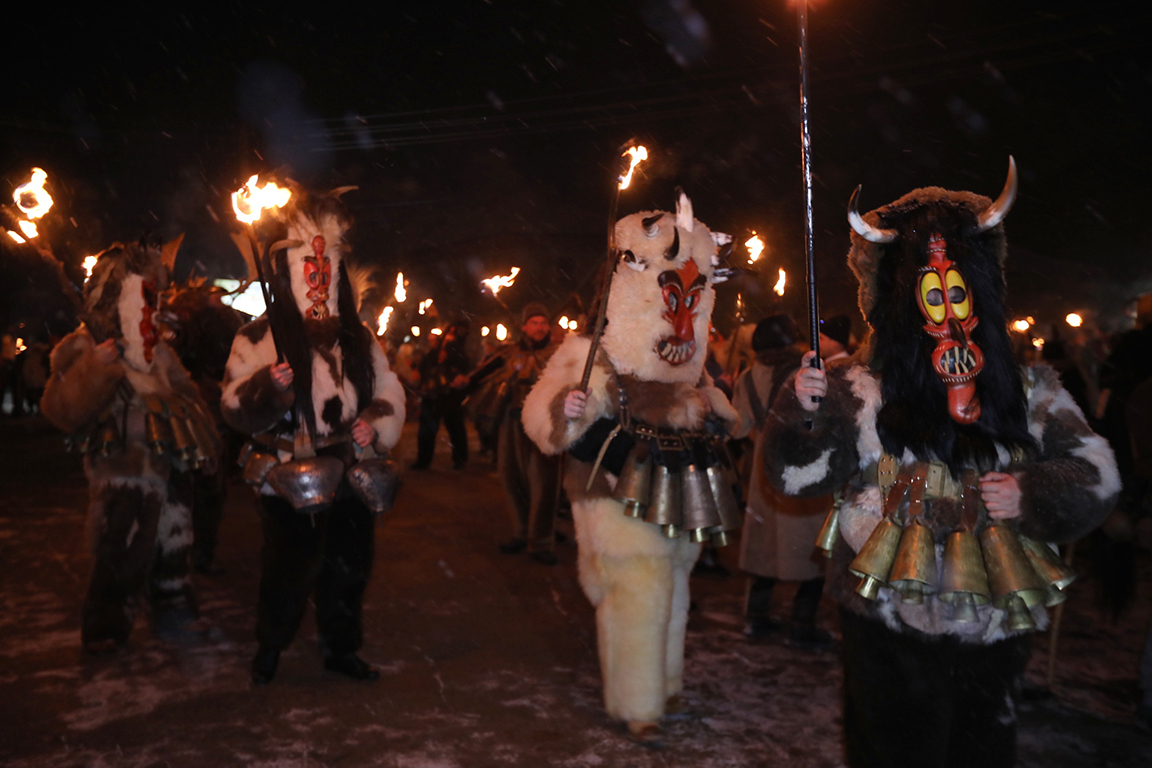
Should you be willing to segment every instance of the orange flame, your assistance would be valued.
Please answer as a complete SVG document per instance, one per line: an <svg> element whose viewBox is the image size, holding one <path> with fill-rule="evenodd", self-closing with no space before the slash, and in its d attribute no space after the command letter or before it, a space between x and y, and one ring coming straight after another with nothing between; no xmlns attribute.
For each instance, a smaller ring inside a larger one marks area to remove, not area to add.
<svg viewBox="0 0 1152 768"><path fill-rule="evenodd" d="M44 187L47 177L46 172L39 168L33 168L31 172L31 180L25 184L16 188L13 199L15 203L28 219L33 220L40 218L48 212L53 205L53 200Z"/></svg>
<svg viewBox="0 0 1152 768"><path fill-rule="evenodd" d="M497 324L495 332L496 338L500 341L504 341L508 336L508 331L506 327L502 324Z"/></svg>
<svg viewBox="0 0 1152 768"><path fill-rule="evenodd" d="M429 299L420 302L418 308L418 314L424 315L428 309L432 307L433 301L430 297Z"/></svg>
<svg viewBox="0 0 1152 768"><path fill-rule="evenodd" d="M480 281L495 297L503 288L510 287L514 284L517 275L521 271L519 267L511 267L511 273L507 276L501 276L497 275Z"/></svg>
<svg viewBox="0 0 1152 768"><path fill-rule="evenodd" d="M419 326L412 326L410 329L411 335L415 337L419 337L421 330Z"/></svg>
<svg viewBox="0 0 1152 768"><path fill-rule="evenodd" d="M292 196L289 189L280 187L270 181L262 187L258 187L258 175L252 175L244 186L232 194L231 198L234 211L238 220L244 223L252 224L259 220L264 209L279 208L284 206Z"/></svg>
<svg viewBox="0 0 1152 768"><path fill-rule="evenodd" d="M1077 313L1070 313L1065 318L1068 325L1074 328L1079 328L1083 323L1083 317Z"/></svg>
<svg viewBox="0 0 1152 768"><path fill-rule="evenodd" d="M398 272L396 280L396 285L394 295L397 302L402 303L406 301L407 295L405 287L406 282L402 272Z"/></svg>
<svg viewBox="0 0 1152 768"><path fill-rule="evenodd" d="M753 230L751 238L744 243L749 253L748 263L753 264L760 258L765 246L763 240Z"/></svg>
<svg viewBox="0 0 1152 768"><path fill-rule="evenodd" d="M481 330L481 335L482 337L486 337L490 334L490 330L489 326L483 326Z"/></svg>
<svg viewBox="0 0 1152 768"><path fill-rule="evenodd" d="M377 335L382 336L386 332L390 317L395 308L387 305L380 314L377 321L378 326Z"/></svg>
<svg viewBox="0 0 1152 768"><path fill-rule="evenodd" d="M783 296L785 291L786 281L786 271L781 267L778 271L778 280L773 289L778 296Z"/></svg>
<svg viewBox="0 0 1152 768"><path fill-rule="evenodd" d="M619 184L619 189L623 190L628 188L631 182L635 168L643 161L648 158L648 150L643 146L629 148L622 156L627 155L631 155L630 166L626 174L620 177Z"/></svg>
<svg viewBox="0 0 1152 768"><path fill-rule="evenodd" d="M1022 333L1027 332L1031 324L1030 324L1028 320L1020 319L1022 320L1017 320L1012 323L1012 328L1018 332Z"/></svg>
<svg viewBox="0 0 1152 768"><path fill-rule="evenodd" d="M16 242L22 244L26 242L26 240L18 234L10 230L6 230L8 235Z"/></svg>
<svg viewBox="0 0 1152 768"><path fill-rule="evenodd" d="M90 255L85 258L82 263L82 266L85 271L85 282L89 279L96 264L98 259L95 255Z"/></svg>
<svg viewBox="0 0 1152 768"><path fill-rule="evenodd" d="M19 220L18 225L24 234L29 240L38 236L38 230L35 224L31 221Z"/></svg>

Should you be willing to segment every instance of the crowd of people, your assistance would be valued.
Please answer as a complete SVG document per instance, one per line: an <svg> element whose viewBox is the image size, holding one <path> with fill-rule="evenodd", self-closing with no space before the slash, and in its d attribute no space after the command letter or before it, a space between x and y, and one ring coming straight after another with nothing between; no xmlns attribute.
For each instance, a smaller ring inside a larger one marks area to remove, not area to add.
<svg viewBox="0 0 1152 768"><path fill-rule="evenodd" d="M792 318L778 313L722 337L712 324L719 234L698 221L683 194L674 212L649 211L626 216L616 225L617 260L600 333L557 333L553 311L534 301L520 311L518 337L474 359L467 319L451 319L420 343L389 351L361 322L347 272L345 234L353 222L339 195L297 192L263 235L282 245L270 258L268 313L246 325L209 290L164 293L172 254L160 243L119 244L101 254L84 289L84 325L55 345L38 407L84 457L96 542L80 632L85 651L103 655L125 645L145 595L158 634L182 642L211 636L212 624L199 612L190 572L211 568L227 473L238 461L256 497L264 531L251 682L270 685L312 599L324 668L366 682L379 674L361 657L363 599L374 559L374 519L392 506L398 469L388 458L407 419L418 422L412 482L432 467L441 422L447 431L454 471L469 463L467 416L494 457L509 511L509 534L498 551L555 567L556 517L570 509L575 528L580 582L596 613L605 707L640 742L659 738L662 717L682 710L690 574L701 555L739 536L739 567L748 582L742 617L749 642L777 634L802 652L829 652L838 637L816 619L824 595L839 602L846 748L850 765L1011 765L1015 755L1014 693L1034 630L1063 597L1060 579L1042 580L1035 559L1102 526L1114 546L1144 513L1152 464L1151 329L1128 332L1105 354L1082 339L1050 340L1038 364L1036 346L1010 334L1003 298L1004 218L1015 194L1014 177L998 200L931 188L854 219L849 265L861 282L859 336L847 314L821 322L818 360ZM891 712L911 705L923 720L913 739ZM1152 717L1152 645L1145 657L1143 717ZM4 386L16 376L15 343L4 336ZM772 605L780 581L797 586L788 612ZM1003 586L1000 570L1025 567L1019 583Z"/></svg>

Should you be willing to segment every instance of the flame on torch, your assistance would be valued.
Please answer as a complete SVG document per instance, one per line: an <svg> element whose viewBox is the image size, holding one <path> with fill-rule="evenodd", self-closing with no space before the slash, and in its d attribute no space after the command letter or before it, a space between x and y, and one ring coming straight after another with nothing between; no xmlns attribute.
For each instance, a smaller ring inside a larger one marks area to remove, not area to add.
<svg viewBox="0 0 1152 768"><path fill-rule="evenodd" d="M385 333L392 313L395 308L391 306L388 306L383 309L378 318L378 326L377 335L382 337Z"/></svg>
<svg viewBox="0 0 1152 768"><path fill-rule="evenodd" d="M569 328L569 320L567 316L563 316L559 319L558 323L560 327L566 330Z"/></svg>
<svg viewBox="0 0 1152 768"><path fill-rule="evenodd" d="M410 329L411 335L415 337L420 337L420 326L412 326Z"/></svg>
<svg viewBox="0 0 1152 768"><path fill-rule="evenodd" d="M778 280L775 285L773 291L779 296L783 296L785 291L786 281L786 271L781 267L778 271Z"/></svg>
<svg viewBox="0 0 1152 768"><path fill-rule="evenodd" d="M98 259L95 255L90 255L85 258L82 263L82 266L85 271L85 283L90 277Z"/></svg>
<svg viewBox="0 0 1152 768"><path fill-rule="evenodd" d="M245 185L232 194L231 198L234 211L238 220L244 223L253 224L260 219L264 209L279 208L284 206L292 196L289 189L280 187L270 181L262 187L257 186L258 175L253 175L248 180Z"/></svg>
<svg viewBox="0 0 1152 768"><path fill-rule="evenodd" d="M418 308L418 314L423 315L427 312L425 311L433 305L433 301L430 297L429 299L421 301Z"/></svg>
<svg viewBox="0 0 1152 768"><path fill-rule="evenodd" d="M498 341L503 341L507 338L508 334L506 327L502 324L497 324L495 332L496 337Z"/></svg>
<svg viewBox="0 0 1152 768"><path fill-rule="evenodd" d="M630 165L628 171L624 175L620 177L619 185L619 189L623 190L628 188L631 182L635 168L643 161L648 158L648 153L646 147L640 146L638 147L630 147L622 156L627 155L631 155Z"/></svg>
<svg viewBox="0 0 1152 768"><path fill-rule="evenodd" d="M16 338L16 350L18 354L24 352L27 348L23 338Z"/></svg>
<svg viewBox="0 0 1152 768"><path fill-rule="evenodd" d="M501 276L497 275L480 281L495 297L503 288L510 287L514 284L517 275L521 271L519 267L512 267L509 276Z"/></svg>
<svg viewBox="0 0 1152 768"><path fill-rule="evenodd" d="M1022 320L1017 320L1012 323L1012 328L1016 331L1022 333L1027 332L1031 324L1030 324L1028 320L1020 319Z"/></svg>
<svg viewBox="0 0 1152 768"><path fill-rule="evenodd" d="M13 199L15 203L28 219L33 220L40 218L50 210L53 204L53 200L44 187L47 177L46 172L39 168L33 168L31 172L31 180L27 183L16 188Z"/></svg>
<svg viewBox="0 0 1152 768"><path fill-rule="evenodd" d="M394 295L397 302L402 303L406 300L407 295L405 287L405 280L402 272L398 272L396 282L396 286Z"/></svg>
<svg viewBox="0 0 1152 768"><path fill-rule="evenodd" d="M1071 313L1066 316L1065 320L1070 327L1077 328L1081 326L1083 322L1082 316L1077 313Z"/></svg>
<svg viewBox="0 0 1152 768"><path fill-rule="evenodd" d="M440 327L436 327L431 329L430 334L437 336L443 335L443 329L439 328Z"/></svg>
<svg viewBox="0 0 1152 768"><path fill-rule="evenodd" d="M490 328L487 326L483 326L481 330L481 335L482 337L486 337L488 336L490 332Z"/></svg>
<svg viewBox="0 0 1152 768"><path fill-rule="evenodd" d="M26 242L26 240L18 234L10 230L6 230L8 235L16 242L22 244Z"/></svg>
<svg viewBox="0 0 1152 768"><path fill-rule="evenodd" d="M29 239L34 238L38 236L38 231L36 225L30 221L21 220L17 223L25 236Z"/></svg>
<svg viewBox="0 0 1152 768"><path fill-rule="evenodd" d="M744 243L749 253L748 263L753 264L759 259L765 247L762 239L753 230L751 238Z"/></svg>

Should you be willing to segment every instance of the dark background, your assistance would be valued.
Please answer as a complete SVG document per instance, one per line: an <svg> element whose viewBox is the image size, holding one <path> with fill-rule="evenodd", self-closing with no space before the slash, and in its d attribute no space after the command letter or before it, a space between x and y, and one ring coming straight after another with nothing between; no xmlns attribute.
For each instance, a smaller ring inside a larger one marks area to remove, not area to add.
<svg viewBox="0 0 1152 768"><path fill-rule="evenodd" d="M187 232L177 271L238 276L242 265L225 236L232 219L227 195L252 173L276 171L318 189L357 183L361 190L346 197L358 218L354 239L359 260L378 266L387 294L398 268L411 278L409 303L431 295L439 306L493 320L502 310L478 290L477 280L517 264L524 270L517 285L501 294L514 309L537 297L567 311L573 289L591 292L591 275L600 262L617 146L634 136L651 150L642 178L622 198L621 213L673 205L676 184L691 194L698 219L743 241L754 228L768 239L766 274L722 286L715 323L727 328L736 291L743 291L753 319L770 310L777 266L787 269L791 282L781 308L804 312L795 10L783 0L637 0L633 2L463 0L352 5L311 3L306 11L235 2L184 13L151 5L64 11L45 3L6 9L4 106L0 121L0 191L6 201L34 165L46 169L57 205L40 227L77 284L81 259L118 239ZM998 195L1011 153L1021 169L1020 196L1006 224L1010 243L1009 283L1014 312L1050 322L1079 309L1114 324L1131 298L1152 288L1149 203L1152 67L1145 51L1148 27L1139 3L831 0L814 4L810 17L811 97L818 272L824 315L854 311L855 282L844 263L848 242L845 205L854 186L863 183L862 210L877 207L918 186L938 185ZM0 322L44 311L50 291L33 255L3 243Z"/></svg>

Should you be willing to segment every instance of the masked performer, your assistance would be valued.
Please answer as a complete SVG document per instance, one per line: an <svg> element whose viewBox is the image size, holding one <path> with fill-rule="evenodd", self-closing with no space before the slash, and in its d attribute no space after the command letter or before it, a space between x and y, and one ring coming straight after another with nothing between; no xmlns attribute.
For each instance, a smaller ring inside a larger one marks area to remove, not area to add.
<svg viewBox="0 0 1152 768"><path fill-rule="evenodd" d="M739 525L729 477L715 447L740 417L703 373L707 334L715 296L713 285L716 242L708 228L693 218L687 197L682 196L677 214L650 212L631 215L616 223L615 238L619 255L607 305L607 321L587 392L577 391L591 342L588 336L568 336L523 404L524 431L546 455L569 452L564 483L572 504L579 550L579 577L585 593L596 608L605 704L610 715L626 722L632 736L644 740L656 738L661 715L680 709L689 576L703 540Z"/></svg>
<svg viewBox="0 0 1152 768"><path fill-rule="evenodd" d="M235 429L254 436L255 451L248 458L244 476L259 488L264 541L256 634L259 645L251 670L254 684L268 684L276 672L281 651L289 645L298 628L308 600L314 595L321 650L326 668L357 679L374 680L379 674L356 655L362 641L361 607L374 553L374 503L385 491L364 484L366 448L384 454L396 444L404 419L404 391L371 333L358 319L353 289L347 277L344 236L352 220L335 193L314 198L298 190L263 233L269 237L275 267L269 277L273 299L269 314L242 328L234 340L225 375L221 405L223 419Z"/></svg>
<svg viewBox="0 0 1152 768"><path fill-rule="evenodd" d="M52 373L41 402L42 412L54 425L71 435L70 443L83 454L90 495L90 523L95 535L95 561L82 614L82 643L90 653L106 653L127 641L142 592L146 589L153 609L153 628L172 639L187 639L203 634L191 588L188 565L191 542L192 470L198 466L207 472L218 471L219 440L202 399L173 350L158 338L153 319L167 277L159 246L117 244L100 254L84 290L85 324L62 340L51 355Z"/></svg>
<svg viewBox="0 0 1152 768"><path fill-rule="evenodd" d="M1008 183L998 200L939 188L918 189L862 218L851 201L852 247L847 260L860 281L859 303L872 335L856 360L824 372L805 366L780 395L769 417L764 459L771 477L786 494L807 496L842 490L839 531L828 572L829 591L842 603L845 727L848 763L853 766L1010 766L1015 764L1015 689L1027 659L1030 629L1046 625L1045 607L1064 599L1060 590L1072 579L1047 544L1081 537L1103 519L1117 496L1119 481L1111 449L1089 427L1051 368L1041 364L1021 369L1014 364L1006 325L1003 221L1016 195L1015 165L1010 163Z"/></svg>

